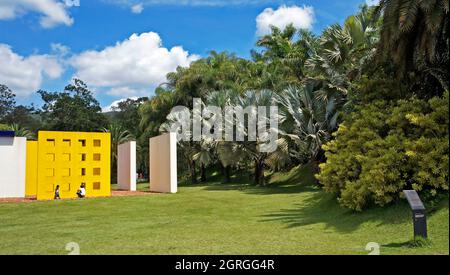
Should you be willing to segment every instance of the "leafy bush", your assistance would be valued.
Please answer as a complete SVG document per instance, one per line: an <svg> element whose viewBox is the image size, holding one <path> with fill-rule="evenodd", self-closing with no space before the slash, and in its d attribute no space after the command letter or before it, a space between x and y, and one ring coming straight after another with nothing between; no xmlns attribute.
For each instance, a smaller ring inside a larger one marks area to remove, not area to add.
<svg viewBox="0 0 450 275"><path fill-rule="evenodd" d="M7 125L3 124L2 124L0 124L0 131L7 131L12 129Z"/></svg>
<svg viewBox="0 0 450 275"><path fill-rule="evenodd" d="M424 198L431 199L443 191L448 191L449 153L449 135L448 130L449 116L449 95L447 91L442 98L435 97L428 101L420 100L415 98L390 102L379 100L363 106L359 106L356 111L352 113L334 134L335 139L322 147L326 152L327 162L320 165L321 171L316 177L321 183L326 191L337 194L340 204L345 207L360 211L364 208L372 204L383 206L399 199L402 195L402 189L416 189Z"/></svg>

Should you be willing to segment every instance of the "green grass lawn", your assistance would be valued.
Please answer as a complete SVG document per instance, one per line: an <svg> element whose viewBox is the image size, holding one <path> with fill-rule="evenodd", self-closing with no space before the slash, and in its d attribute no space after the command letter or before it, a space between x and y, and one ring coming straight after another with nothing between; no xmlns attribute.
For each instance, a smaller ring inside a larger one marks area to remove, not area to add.
<svg viewBox="0 0 450 275"><path fill-rule="evenodd" d="M381 254L449 254L449 227L448 198L441 203L438 209L428 216L428 226L432 244L422 247L409 247L408 242L412 237L411 213L406 203L384 208L375 208L362 213L354 213L339 207L335 199L309 183L312 178L305 169L299 168L289 173L274 175L271 180L273 185L263 188L240 184L227 184L213 183L202 185L181 185L177 194L134 197L121 197L79 200L0 204L0 254L66 254L65 245L69 242L79 242L81 254L311 254L367 254L365 247L368 242L379 242ZM233 182L242 182L241 178ZM141 190L146 185L140 185Z"/></svg>

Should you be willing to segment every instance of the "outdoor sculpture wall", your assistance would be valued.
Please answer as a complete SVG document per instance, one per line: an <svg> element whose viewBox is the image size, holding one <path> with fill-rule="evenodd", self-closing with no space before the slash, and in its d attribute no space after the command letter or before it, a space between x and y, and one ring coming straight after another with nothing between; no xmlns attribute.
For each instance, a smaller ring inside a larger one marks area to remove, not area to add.
<svg viewBox="0 0 450 275"><path fill-rule="evenodd" d="M150 165L149 163L150 171L150 191L166 193L177 193L177 160L176 143L177 145L176 133L169 133L160 136L154 137L150 139Z"/></svg>
<svg viewBox="0 0 450 275"><path fill-rule="evenodd" d="M86 185L86 197L102 197L111 195L110 177L111 171L111 137L109 133L63 132L51 131L38 131L38 141L27 141L26 138L9 136L0 136L0 198L12 198L35 197L39 200L54 200L55 189L58 184L61 198L77 198L76 193L82 182ZM154 192L177 193L177 144L176 133L169 133L150 139L150 190ZM132 141L118 146L118 180L119 188L132 191L136 191L136 142Z"/></svg>
<svg viewBox="0 0 450 275"><path fill-rule="evenodd" d="M37 200L48 200L53 199L56 185L60 185L60 194L61 198L75 198L77 190L82 182L86 184L86 197L93 197L110 196L111 192L110 187L110 157L111 148L110 133L57 132L45 131L40 131L38 137L38 155L37 160L38 164L37 189ZM32 182L27 182L27 184L32 184Z"/></svg>
<svg viewBox="0 0 450 275"><path fill-rule="evenodd" d="M131 141L119 145L118 148L117 176L118 182L118 186L120 190L136 191L136 141Z"/></svg>
<svg viewBox="0 0 450 275"><path fill-rule="evenodd" d="M8 137L0 136L0 198L6 198L25 197L25 192L26 156L26 138L22 137Z"/></svg>

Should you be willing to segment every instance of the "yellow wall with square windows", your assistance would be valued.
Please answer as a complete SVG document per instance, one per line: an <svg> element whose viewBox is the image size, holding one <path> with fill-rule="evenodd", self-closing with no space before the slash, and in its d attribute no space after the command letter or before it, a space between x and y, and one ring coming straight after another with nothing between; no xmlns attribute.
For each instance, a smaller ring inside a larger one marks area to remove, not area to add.
<svg viewBox="0 0 450 275"><path fill-rule="evenodd" d="M95 197L110 196L111 192L110 187L110 162L111 146L110 133L65 132L43 131L39 131L38 138L37 167L37 200L49 200L54 199L55 186L60 185L60 196L62 199L67 198L77 198L76 193L82 183L86 184L86 197Z"/></svg>

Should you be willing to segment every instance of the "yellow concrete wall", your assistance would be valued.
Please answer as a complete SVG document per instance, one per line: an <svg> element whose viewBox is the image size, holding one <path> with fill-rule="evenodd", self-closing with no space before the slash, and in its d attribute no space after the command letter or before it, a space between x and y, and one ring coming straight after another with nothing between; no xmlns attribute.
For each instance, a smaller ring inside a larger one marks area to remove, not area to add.
<svg viewBox="0 0 450 275"><path fill-rule="evenodd" d="M37 200L46 200L53 199L55 187L59 184L61 198L77 198L76 193L82 183L86 183L86 197L91 197L110 196L111 192L110 187L110 164L111 142L109 133L60 132L44 131L40 131L38 135L38 177Z"/></svg>
<svg viewBox="0 0 450 275"><path fill-rule="evenodd" d="M38 142L36 141L27 141L26 164L26 180L25 193L26 197L36 197L37 193L37 174L38 170L37 164L38 166L37 158L38 160Z"/></svg>

